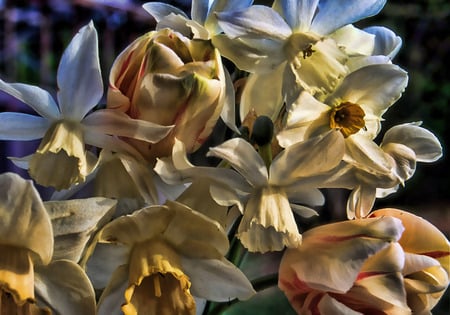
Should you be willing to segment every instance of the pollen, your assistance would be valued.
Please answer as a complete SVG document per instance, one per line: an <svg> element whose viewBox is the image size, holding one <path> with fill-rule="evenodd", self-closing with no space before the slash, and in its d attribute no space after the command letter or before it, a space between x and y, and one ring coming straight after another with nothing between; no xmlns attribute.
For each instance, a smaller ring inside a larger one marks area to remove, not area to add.
<svg viewBox="0 0 450 315"><path fill-rule="evenodd" d="M363 109L357 104L349 102L344 102L339 105L332 110L330 116L330 128L335 128L339 129L346 139L350 135L357 133L361 129L365 127L365 123L364 118L365 114Z"/></svg>

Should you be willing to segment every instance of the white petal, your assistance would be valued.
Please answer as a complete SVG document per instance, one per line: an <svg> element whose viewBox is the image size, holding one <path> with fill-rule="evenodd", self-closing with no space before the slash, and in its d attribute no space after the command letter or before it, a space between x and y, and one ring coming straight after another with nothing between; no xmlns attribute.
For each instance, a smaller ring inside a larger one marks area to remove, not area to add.
<svg viewBox="0 0 450 315"><path fill-rule="evenodd" d="M218 12L236 10L241 10L246 8L250 6L253 2L253 0L213 0L215 1L207 0L202 0L200 1L193 1L192 9L191 10L192 14L192 18L200 23L204 24L210 33L215 34L220 33L221 31L217 24L217 18L213 12ZM194 5L203 2L201 10L198 5L196 6Z"/></svg>
<svg viewBox="0 0 450 315"><path fill-rule="evenodd" d="M250 110L254 109L258 116L264 115L269 117L274 121L277 117L283 104L282 88L283 76L285 65L284 63L272 71L265 73L254 73L249 75L246 81L240 102L240 117L242 122Z"/></svg>
<svg viewBox="0 0 450 315"><path fill-rule="evenodd" d="M319 0L307 0L303 1L293 0L275 0L272 7L284 17L287 22L294 31L308 31L315 13L316 13L317 7Z"/></svg>
<svg viewBox="0 0 450 315"><path fill-rule="evenodd" d="M26 84L16 83L7 83L0 79L0 89L33 108L39 115L50 120L56 120L60 118L60 113L59 109L52 96L48 92L44 90L39 87Z"/></svg>
<svg viewBox="0 0 450 315"><path fill-rule="evenodd" d="M345 151L344 139L342 135L339 131L333 130L325 134L317 137L312 138L306 141L294 144L288 147L275 157L270 167L270 175L269 179L270 183L280 185L286 185L303 178L313 176L332 169L337 166L342 159Z"/></svg>
<svg viewBox="0 0 450 315"><path fill-rule="evenodd" d="M375 202L376 194L376 188L365 185L361 185L354 189L351 193L348 199L347 204L347 215L348 219L363 218L367 216L370 212Z"/></svg>
<svg viewBox="0 0 450 315"><path fill-rule="evenodd" d="M260 155L256 151L250 143L241 138L236 138L229 140L218 146L211 148L206 156L213 156L221 158L227 161L251 184L255 186L261 186L268 182L268 176L267 169Z"/></svg>
<svg viewBox="0 0 450 315"><path fill-rule="evenodd" d="M83 269L74 262L65 260L54 261L50 265L37 267L35 271L35 290L39 301L43 302L57 314L62 315L77 315L81 314L92 315L96 314L96 307L95 294L91 284Z"/></svg>
<svg viewBox="0 0 450 315"><path fill-rule="evenodd" d="M90 23L80 29L80 30L73 38L69 45L64 52L60 62L57 74L58 92L58 99L63 116L69 118L80 120L99 102L103 94L103 84L100 70L97 33L91 20Z"/></svg>
<svg viewBox="0 0 450 315"><path fill-rule="evenodd" d="M245 276L237 267L225 259L221 260L215 259L189 259L182 256L182 266L184 271L190 278L192 286L191 285L192 294L196 296L205 298L212 301L223 302L227 302L236 298L242 300L246 300L256 293L248 279Z"/></svg>
<svg viewBox="0 0 450 315"><path fill-rule="evenodd" d="M175 14L183 16L187 18L187 16L183 11L178 8L168 4L159 2L147 2L142 5L143 8L151 15L152 15L156 22L159 23L159 21L170 14Z"/></svg>
<svg viewBox="0 0 450 315"><path fill-rule="evenodd" d="M408 82L408 76L406 72L396 65L390 64L376 64L361 68L353 72L346 77L343 82L326 102L327 104L331 104L336 100L344 100L362 106L366 114L372 114L379 117L399 98L406 87Z"/></svg>
<svg viewBox="0 0 450 315"><path fill-rule="evenodd" d="M128 285L128 265L123 265L118 268L115 271L112 275L107 287L103 292L98 303L97 310L97 315L123 315L121 307L125 302L124 293Z"/></svg>
<svg viewBox="0 0 450 315"><path fill-rule="evenodd" d="M94 233L111 219L114 212L117 201L110 199L99 197L82 199L75 199L63 201L49 201L44 203L52 221L53 230L55 241L54 247L53 260L66 259L78 262L88 242L92 237Z"/></svg>
<svg viewBox="0 0 450 315"><path fill-rule="evenodd" d="M345 25L354 23L364 18L372 16L378 13L382 9L386 2L386 0L368 0L364 1L358 0L348 0L344 2L332 1L320 1L317 14L314 18L311 26L311 30L319 34L325 35L330 33Z"/></svg>
<svg viewBox="0 0 450 315"><path fill-rule="evenodd" d="M220 117L229 128L236 133L239 134L239 130L236 125L236 116L235 112L236 108L235 101L235 93L233 83L230 75L228 71L224 68L225 79L226 83L225 86L224 105L221 112Z"/></svg>
<svg viewBox="0 0 450 315"><path fill-rule="evenodd" d="M337 31L330 35L339 45L342 45L346 53L350 55L372 55L375 45L375 35L371 34L353 26L354 25L347 25L337 30Z"/></svg>
<svg viewBox="0 0 450 315"><path fill-rule="evenodd" d="M82 122L82 124L91 130L107 134L132 138L154 143L159 141L165 137L172 130L173 126L164 126L138 119L133 119L124 113L116 110L103 109L94 112L88 115Z"/></svg>
<svg viewBox="0 0 450 315"><path fill-rule="evenodd" d="M120 266L128 263L130 252L130 248L131 247L119 244L111 244L97 243L94 252L87 262L86 267L86 271L95 289L102 289L106 287L111 279L114 271Z"/></svg>
<svg viewBox="0 0 450 315"><path fill-rule="evenodd" d="M403 124L392 127L385 134L383 140L382 145L389 143L397 143L405 145L412 149L416 155L417 162L433 162L439 159L442 155L442 147L436 136L431 132L413 123Z"/></svg>
<svg viewBox="0 0 450 315"><path fill-rule="evenodd" d="M291 28L278 13L269 7L260 5L254 5L245 10L225 12L217 13L220 27L224 30L226 34L232 37L237 37L250 34L255 36L259 36L263 39L267 37L278 39L286 39L291 33Z"/></svg>
<svg viewBox="0 0 450 315"><path fill-rule="evenodd" d="M4 112L0 114L0 140L33 140L42 138L47 130L50 126L50 122L48 120L38 116L30 115L22 113L16 113Z"/></svg>
<svg viewBox="0 0 450 315"><path fill-rule="evenodd" d="M387 28L379 26L373 26L364 29L364 31L375 35L375 42L374 51L371 53L374 55L383 55L388 57L392 59L396 56L400 49L402 45L402 41L401 37L396 35L393 31Z"/></svg>

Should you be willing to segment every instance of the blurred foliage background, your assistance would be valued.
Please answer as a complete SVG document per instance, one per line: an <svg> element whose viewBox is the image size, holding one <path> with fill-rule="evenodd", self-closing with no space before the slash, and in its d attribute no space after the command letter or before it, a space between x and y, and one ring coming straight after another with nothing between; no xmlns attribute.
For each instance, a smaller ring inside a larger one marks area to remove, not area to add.
<svg viewBox="0 0 450 315"><path fill-rule="evenodd" d="M376 207L396 207L414 212L428 219L446 234L450 236L450 173L448 149L450 145L450 71L448 64L450 53L450 2L446 0L389 0L379 15L356 23L360 27L378 25L390 28L403 39L402 49L393 61L409 72L409 85L400 100L385 114L384 131L395 124L407 122L422 121L424 126L435 133L443 145L444 157L432 164L418 164L416 174L397 193L378 201ZM99 33L100 57L104 80L106 86L109 69L118 53L134 39L154 27L154 21L140 6L147 1L129 0L72 0L22 1L0 0L0 77L7 82L19 82L38 85L51 92L56 92L56 71L61 54L76 31L92 19ZM38 143L16 143L0 141L0 172L13 171L26 176L25 172L15 167L5 156L23 156L31 153ZM30 112L29 108L4 93L0 93L0 111L15 111ZM330 206L336 211L330 214L332 219L339 220L346 214L343 210L345 193L332 191L327 194L334 198ZM444 315L450 311L449 297L443 299L433 314ZM189 12L190 0L167 1ZM267 4L271 2L262 0L254 3Z"/></svg>

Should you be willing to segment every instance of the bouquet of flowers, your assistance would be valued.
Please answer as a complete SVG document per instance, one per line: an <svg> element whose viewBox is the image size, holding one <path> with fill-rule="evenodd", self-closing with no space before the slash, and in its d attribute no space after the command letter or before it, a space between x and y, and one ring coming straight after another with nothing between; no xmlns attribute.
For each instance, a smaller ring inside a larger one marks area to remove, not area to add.
<svg viewBox="0 0 450 315"><path fill-rule="evenodd" d="M14 164L28 171L31 181L11 172L0 174L0 315L31 314L89 315L132 314L244 314L246 310L254 313L343 314L429 314L448 288L450 268L450 244L444 234L427 221L407 211L393 208L374 209L375 201L393 193L413 176L417 162L434 162L443 155L438 138L418 122L403 123L382 131L383 114L400 98L407 85L408 73L392 62L401 45L401 39L389 29L377 25L360 30L353 23L378 13L386 2L382 0L274 0L271 6L255 4L250 0L193 0L190 14L166 3L150 2L142 6L156 21L156 28L137 38L117 56L110 70L105 104L99 104L104 94L99 58L97 31L93 22L83 26L70 42L60 60L56 78L58 90L56 96L37 86L0 80L0 90L30 106L36 113L0 112L0 140L24 141L42 139L33 155L9 158ZM346 221L328 222L320 217L327 189L347 190ZM44 201L34 183L55 189L50 199Z"/></svg>

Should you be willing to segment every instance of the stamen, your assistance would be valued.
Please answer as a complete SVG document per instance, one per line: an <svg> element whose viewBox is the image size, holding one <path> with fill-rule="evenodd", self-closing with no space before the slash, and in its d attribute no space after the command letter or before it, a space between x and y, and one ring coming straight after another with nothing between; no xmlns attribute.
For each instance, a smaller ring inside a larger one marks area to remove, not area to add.
<svg viewBox="0 0 450 315"><path fill-rule="evenodd" d="M347 137L358 132L361 129L365 128L365 123L364 118L365 114L363 109L357 104L349 102L344 102L339 105L332 110L330 116L330 128L338 128L345 137Z"/></svg>
<svg viewBox="0 0 450 315"><path fill-rule="evenodd" d="M312 54L316 51L312 49L312 44L308 44L306 48L302 50L303 55L303 59L307 59L305 58L310 57L312 56Z"/></svg>
<svg viewBox="0 0 450 315"><path fill-rule="evenodd" d="M153 278L154 286L155 296L157 297L161 297L162 293L161 291L161 287L160 280L158 275L154 275Z"/></svg>

